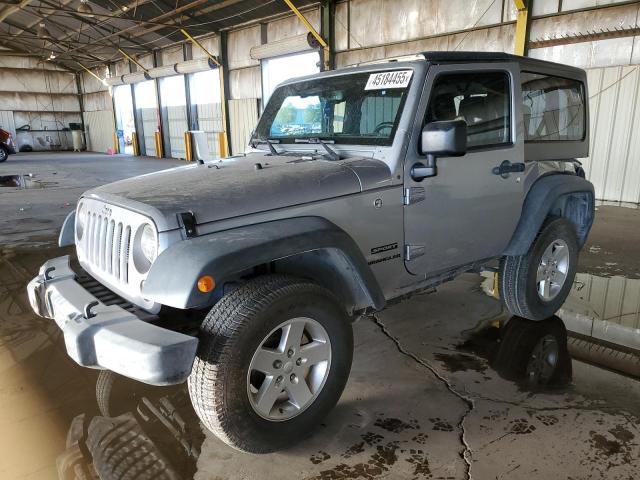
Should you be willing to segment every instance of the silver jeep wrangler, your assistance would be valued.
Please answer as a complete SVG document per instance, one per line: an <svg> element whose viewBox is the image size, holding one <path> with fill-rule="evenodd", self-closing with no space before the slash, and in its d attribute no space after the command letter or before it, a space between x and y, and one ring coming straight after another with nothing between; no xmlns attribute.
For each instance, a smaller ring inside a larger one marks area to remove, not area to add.
<svg viewBox="0 0 640 480"><path fill-rule="evenodd" d="M250 140L252 150L244 156L186 166L113 183L85 192L60 233L60 246L75 244L79 266L72 267L68 255L46 262L28 288L31 303L37 314L54 320L63 331L68 353L81 366L106 369L149 384L164 385L187 381L194 408L205 426L233 447L250 452L271 452L293 443L309 433L337 402L349 376L353 346L351 321L359 315L383 309L391 301L447 281L466 271L498 270L500 296L511 313L535 321L551 316L565 301L575 276L578 252L584 244L594 218L594 192L576 158L588 156L588 109L585 71L575 68L501 53L427 52L413 60L360 66L287 81L274 91Z"/></svg>

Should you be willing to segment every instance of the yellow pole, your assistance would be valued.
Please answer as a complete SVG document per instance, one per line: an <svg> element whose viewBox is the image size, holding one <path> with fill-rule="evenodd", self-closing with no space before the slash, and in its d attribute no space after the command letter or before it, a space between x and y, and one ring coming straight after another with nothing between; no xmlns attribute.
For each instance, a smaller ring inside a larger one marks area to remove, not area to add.
<svg viewBox="0 0 640 480"><path fill-rule="evenodd" d="M219 141L221 141L220 151L229 152L226 131L226 101L224 89L224 75L226 74L222 65L218 59L213 55L197 40L188 33L185 29L181 29L181 33L190 41L197 46L217 65L219 72L219 84L221 99L221 109L222 125L223 131L219 133ZM219 158L227 157L226 152L225 155Z"/></svg>
<svg viewBox="0 0 640 480"><path fill-rule="evenodd" d="M307 19L290 0L284 0L294 14L298 17L308 30L315 38L322 47L323 49L323 60L324 66L326 70L330 69L330 55L329 46L325 40L315 28L311 24Z"/></svg>
<svg viewBox="0 0 640 480"><path fill-rule="evenodd" d="M119 48L118 50L125 58L129 60L135 64L140 68L146 73L148 72L148 70L136 60L129 55L123 50Z"/></svg>
<svg viewBox="0 0 640 480"><path fill-rule="evenodd" d="M527 6L523 0L513 0L514 3L518 11L517 15L514 54L524 56L526 49L527 32L528 26L528 10Z"/></svg>
<svg viewBox="0 0 640 480"><path fill-rule="evenodd" d="M185 133L184 131L185 151L185 159L187 162L191 162L193 160L192 147L191 139L191 135L187 130Z"/></svg>
<svg viewBox="0 0 640 480"><path fill-rule="evenodd" d="M156 151L156 157L158 158L162 158L163 156L163 149L161 132L157 130L154 134L155 145Z"/></svg>
<svg viewBox="0 0 640 480"><path fill-rule="evenodd" d="M134 156L138 156L140 155L140 151L138 141L137 134L136 132L132 132L132 143Z"/></svg>
<svg viewBox="0 0 640 480"><path fill-rule="evenodd" d="M76 61L76 63L88 73L94 77L99 81L104 84L105 82L105 80L100 78L100 77L93 72L81 63Z"/></svg>
<svg viewBox="0 0 640 480"><path fill-rule="evenodd" d="M218 135L218 140L219 158L224 158L228 156L228 151L227 147L226 136L224 132L219 132Z"/></svg>

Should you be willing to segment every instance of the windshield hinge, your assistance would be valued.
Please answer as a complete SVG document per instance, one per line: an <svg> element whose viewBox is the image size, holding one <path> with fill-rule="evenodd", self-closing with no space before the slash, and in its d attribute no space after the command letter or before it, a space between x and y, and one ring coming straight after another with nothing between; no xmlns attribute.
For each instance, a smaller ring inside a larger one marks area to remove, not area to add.
<svg viewBox="0 0 640 480"><path fill-rule="evenodd" d="M403 204L408 205L416 203L425 200L426 196L425 189L422 187L410 187L404 189L403 198Z"/></svg>
<svg viewBox="0 0 640 480"><path fill-rule="evenodd" d="M187 238L191 238L197 235L196 228L197 223L193 212L190 211L186 212L182 212L178 214L179 223L180 223L186 237Z"/></svg>

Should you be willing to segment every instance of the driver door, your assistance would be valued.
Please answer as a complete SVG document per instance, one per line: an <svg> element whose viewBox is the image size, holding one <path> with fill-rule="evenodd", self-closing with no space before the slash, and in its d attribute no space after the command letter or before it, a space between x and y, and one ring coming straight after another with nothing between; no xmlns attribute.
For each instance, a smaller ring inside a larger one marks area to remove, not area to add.
<svg viewBox="0 0 640 480"><path fill-rule="evenodd" d="M523 167L524 146L522 136L517 133L521 129L520 75L518 65L509 63L494 63L485 65L440 65L430 67L404 169L405 204L404 209L406 268L413 274L430 276L461 266L500 255L509 242L519 220L524 196L524 172L498 174L493 170L506 160ZM411 173L412 165L426 162L420 146L421 128L430 121L464 119L467 123L467 154L459 157L437 157L437 175L418 181L413 179Z"/></svg>

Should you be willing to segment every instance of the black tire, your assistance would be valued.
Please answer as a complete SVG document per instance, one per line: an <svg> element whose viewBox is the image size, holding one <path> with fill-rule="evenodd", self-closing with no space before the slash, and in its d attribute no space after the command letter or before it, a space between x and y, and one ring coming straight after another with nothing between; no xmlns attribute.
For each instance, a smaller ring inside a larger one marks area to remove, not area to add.
<svg viewBox="0 0 640 480"><path fill-rule="evenodd" d="M66 439L66 450L56 458L56 464L59 480L100 480L93 466L91 457L84 447L84 443L86 436L86 418L85 414L80 414L72 420Z"/></svg>
<svg viewBox="0 0 640 480"><path fill-rule="evenodd" d="M146 435L133 415L129 413L117 417L109 418L97 416L91 421L88 430L87 446L93 458L93 465L101 479L118 480L174 480L182 478L158 449L152 440Z"/></svg>
<svg viewBox="0 0 640 480"><path fill-rule="evenodd" d="M1 163L5 162L8 158L9 154L7 150L6 150L4 146L0 146L0 163Z"/></svg>
<svg viewBox="0 0 640 480"><path fill-rule="evenodd" d="M114 382L116 378L116 374L108 370L101 370L96 381L96 398L98 407L101 414L106 417L111 416L110 411L111 396Z"/></svg>
<svg viewBox="0 0 640 480"><path fill-rule="evenodd" d="M567 331L562 321L556 315L543 321L533 321L518 317L512 317L502 331L500 345L495 357L492 362L493 368L505 379L523 383L530 388L547 387L545 386L563 387L570 383L572 378L572 364L567 345ZM555 364L543 373L536 367L536 355L542 342L550 342L554 342L557 348L555 356Z"/></svg>
<svg viewBox="0 0 640 480"><path fill-rule="evenodd" d="M553 315L563 304L568 296L575 277L578 255L578 243L575 228L571 222L564 218L554 218L546 222L526 254L519 256L506 256L501 259L499 275L499 293L508 310L514 315L532 320L543 320ZM537 269L545 249L557 240L562 240L568 245L569 263L566 278L560 290L555 297L547 301L539 295L536 281Z"/></svg>
<svg viewBox="0 0 640 480"><path fill-rule="evenodd" d="M205 426L227 444L242 451L254 453L267 453L287 447L308 436L338 401L346 384L351 366L353 351L353 337L351 324L344 308L328 290L308 281L277 275L269 275L253 279L221 299L211 310L202 325L198 351L188 383L191 399L196 412ZM257 414L251 405L247 391L247 375L253 354L273 329L287 320L299 317L311 318L321 324L330 338L331 350L331 365L323 387L313 403L295 417L282 421L270 421Z"/></svg>

